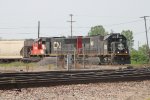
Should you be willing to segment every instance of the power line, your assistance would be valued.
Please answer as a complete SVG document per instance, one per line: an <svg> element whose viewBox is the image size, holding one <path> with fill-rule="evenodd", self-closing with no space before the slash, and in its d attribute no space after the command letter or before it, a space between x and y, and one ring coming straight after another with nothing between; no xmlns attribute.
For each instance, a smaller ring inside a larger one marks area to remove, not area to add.
<svg viewBox="0 0 150 100"><path fill-rule="evenodd" d="M137 35L142 34L146 31L143 31L139 32L135 32L134 35Z"/></svg>
<svg viewBox="0 0 150 100"><path fill-rule="evenodd" d="M103 25L106 26L111 27L112 26L116 26L120 25L133 23L141 21L142 20L134 20L132 21L126 22L115 24L107 25Z"/></svg>
<svg viewBox="0 0 150 100"><path fill-rule="evenodd" d="M1 34L36 34L34 33L0 33Z"/></svg>
<svg viewBox="0 0 150 100"><path fill-rule="evenodd" d="M114 24L104 25L102 26L108 27L117 26L126 24L135 23L143 20L132 20L134 21L125 22ZM77 28L92 28L90 27L74 27Z"/></svg>
<svg viewBox="0 0 150 100"><path fill-rule="evenodd" d="M120 23L110 24L102 25L108 27L117 26L125 24L135 23L143 20L134 20L132 21L124 22ZM8 27L0 28L1 29L34 29L38 27L34 26L36 27L23 26L25 27ZM60 28L58 29L64 28L68 28L66 27L62 26L64 27L60 26L46 26L44 27L40 27L43 28L47 29L54 28ZM76 28L90 28L93 26L79 26L77 27L73 27ZM71 23L71 27L72 27L72 23L76 21L66 21ZM73 16L73 15L72 14L72 16ZM71 29L72 31L72 28Z"/></svg>
<svg viewBox="0 0 150 100"><path fill-rule="evenodd" d="M1 29L17 29L19 28L15 28L11 27L13 28L0 28Z"/></svg>
<svg viewBox="0 0 150 100"><path fill-rule="evenodd" d="M134 19L139 17L137 16L111 16L105 15L107 16L103 15L105 16L97 15L98 16L91 15L81 14L79 15L74 15L78 17L78 16L81 17L92 17L93 19L93 17L97 18L95 17L100 18L118 18L116 19L121 18L134 18Z"/></svg>
<svg viewBox="0 0 150 100"><path fill-rule="evenodd" d="M150 31L150 27L149 26L148 33Z"/></svg>

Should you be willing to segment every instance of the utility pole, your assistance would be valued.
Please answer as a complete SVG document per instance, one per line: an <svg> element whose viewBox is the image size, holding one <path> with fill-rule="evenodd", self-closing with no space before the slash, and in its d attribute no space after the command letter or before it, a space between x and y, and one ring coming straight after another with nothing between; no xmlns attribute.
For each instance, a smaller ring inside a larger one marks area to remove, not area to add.
<svg viewBox="0 0 150 100"><path fill-rule="evenodd" d="M150 57L149 46L148 40L147 27L146 18L149 17L150 17L150 16L144 16L139 18L143 18L145 23L145 30L146 34L147 46L147 50L149 58L149 62L150 61Z"/></svg>
<svg viewBox="0 0 150 100"><path fill-rule="evenodd" d="M76 21L74 21L72 20L73 14L70 14L71 20L66 22L70 22L71 24L71 37L72 39L72 34L73 36L72 31L72 23Z"/></svg>
<svg viewBox="0 0 150 100"><path fill-rule="evenodd" d="M38 21L38 39L40 36L40 21Z"/></svg>

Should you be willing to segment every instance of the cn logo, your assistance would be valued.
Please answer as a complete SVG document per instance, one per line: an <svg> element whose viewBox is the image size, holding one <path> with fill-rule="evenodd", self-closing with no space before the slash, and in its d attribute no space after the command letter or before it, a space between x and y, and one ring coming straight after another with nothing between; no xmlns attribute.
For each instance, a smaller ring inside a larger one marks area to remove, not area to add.
<svg viewBox="0 0 150 100"><path fill-rule="evenodd" d="M57 49L61 49L61 43L57 42L55 42L54 41L53 46L55 50Z"/></svg>

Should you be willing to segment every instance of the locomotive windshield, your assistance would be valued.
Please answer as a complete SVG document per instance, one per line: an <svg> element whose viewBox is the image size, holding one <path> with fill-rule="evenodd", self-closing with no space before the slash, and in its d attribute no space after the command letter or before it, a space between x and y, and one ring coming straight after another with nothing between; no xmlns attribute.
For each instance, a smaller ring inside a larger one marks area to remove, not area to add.
<svg viewBox="0 0 150 100"><path fill-rule="evenodd" d="M118 34L111 34L113 35L109 36L108 41L108 51L110 52L114 52L116 50L121 50L121 51L127 48L126 38L122 35Z"/></svg>
<svg viewBox="0 0 150 100"><path fill-rule="evenodd" d="M115 52L117 50L121 51L125 49L126 47L125 43L119 42L112 42L111 44L111 48L112 52Z"/></svg>
<svg viewBox="0 0 150 100"><path fill-rule="evenodd" d="M117 47L119 50L123 50L124 49L124 45L122 43L118 43Z"/></svg>

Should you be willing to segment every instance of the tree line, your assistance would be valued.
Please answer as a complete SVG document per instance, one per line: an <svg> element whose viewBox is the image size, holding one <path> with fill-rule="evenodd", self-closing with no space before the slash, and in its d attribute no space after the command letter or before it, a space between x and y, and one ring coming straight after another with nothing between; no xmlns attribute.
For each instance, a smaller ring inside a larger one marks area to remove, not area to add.
<svg viewBox="0 0 150 100"><path fill-rule="evenodd" d="M146 44L139 47L137 50L133 48L134 44L134 40L133 33L131 30L122 30L121 34L124 35L127 39L127 44L130 52L131 58L131 63L134 64L144 64L148 63L148 53L146 47L147 49L147 45ZM101 35L104 36L108 34L109 34L102 25L98 25L98 26L91 27L90 31L88 33L89 36L97 35Z"/></svg>

